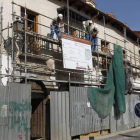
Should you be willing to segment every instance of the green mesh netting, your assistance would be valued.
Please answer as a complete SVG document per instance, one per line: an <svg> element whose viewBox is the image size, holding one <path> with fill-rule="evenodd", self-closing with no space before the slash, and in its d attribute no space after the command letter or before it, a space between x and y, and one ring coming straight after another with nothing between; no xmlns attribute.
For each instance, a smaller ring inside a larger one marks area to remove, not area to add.
<svg viewBox="0 0 140 140"><path fill-rule="evenodd" d="M125 91L125 79L123 63L123 57L122 50L121 46L115 45L114 43L114 52L108 73L107 80L104 88L103 89L99 88L96 88L92 87L88 88L88 97L92 107L99 115L102 118L104 118L110 114L113 104L114 102L115 104L115 111L117 114L121 114L125 112L126 108L125 103L125 99L124 95Z"/></svg>
<svg viewBox="0 0 140 140"><path fill-rule="evenodd" d="M115 103L115 111L118 115L119 114L125 113L126 109L125 98L124 94L125 92L125 76L124 72L123 59L123 55L121 46L115 45L114 46L114 54L112 59L113 61L113 69L114 77L115 93L115 97L114 95Z"/></svg>

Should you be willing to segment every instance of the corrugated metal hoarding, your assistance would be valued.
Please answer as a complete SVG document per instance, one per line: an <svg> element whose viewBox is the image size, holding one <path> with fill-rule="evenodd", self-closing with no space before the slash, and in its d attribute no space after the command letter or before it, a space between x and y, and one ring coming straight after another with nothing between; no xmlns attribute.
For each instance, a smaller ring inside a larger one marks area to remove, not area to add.
<svg viewBox="0 0 140 140"><path fill-rule="evenodd" d="M111 134L112 133L114 132L127 130L132 128L140 126L140 119L135 115L134 108L136 104L136 103L140 102L140 94L136 93L137 94L125 95L126 105L126 113L120 116L116 116L114 112L114 107L112 107L112 110L109 116L108 115L105 119L101 119L91 106L87 95L87 88L85 87L70 87L70 93L68 92L60 92L54 91L50 93L51 97L50 99L51 105L51 140L70 140L72 136L75 136L89 133L98 131L110 129Z"/></svg>
<svg viewBox="0 0 140 140"><path fill-rule="evenodd" d="M104 119L99 118L97 113L93 110L88 99L87 92L87 88L83 87L71 87L70 90L70 121L71 135L73 136L77 135L86 134L88 133L97 131L105 129L109 129L109 116Z"/></svg>
<svg viewBox="0 0 140 140"><path fill-rule="evenodd" d="M10 83L8 86L4 87L5 86L0 86L0 140L30 140L30 127L31 109L31 86L26 84Z"/></svg>
<svg viewBox="0 0 140 140"><path fill-rule="evenodd" d="M69 119L69 92L52 92L54 91L50 92L50 97L51 113L51 140L71 140L70 132Z"/></svg>
<svg viewBox="0 0 140 140"><path fill-rule="evenodd" d="M112 111L109 116L104 119L101 119L98 115L92 108L88 99L87 92L87 88L83 87L70 87L70 128L71 134L72 136L79 135L102 130L110 129L110 132L122 131L131 129L131 128L140 126L140 119L135 115L134 108L136 104L136 103L140 103L140 94L136 93L137 94L125 95L126 107L126 111L123 115L119 116L116 116L115 112L114 114L114 107L112 107Z"/></svg>

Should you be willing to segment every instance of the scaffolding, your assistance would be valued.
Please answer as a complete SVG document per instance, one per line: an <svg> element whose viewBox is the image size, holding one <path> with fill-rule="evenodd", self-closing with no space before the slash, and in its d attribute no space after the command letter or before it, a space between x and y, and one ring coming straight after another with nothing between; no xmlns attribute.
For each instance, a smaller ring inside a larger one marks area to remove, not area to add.
<svg viewBox="0 0 140 140"><path fill-rule="evenodd" d="M62 50L61 42L56 39L52 39L47 36L31 31L27 27L27 20L37 25L41 26L45 28L51 29L51 27L41 23L32 20L27 18L27 11L28 7L18 4L12 1L12 25L7 24L7 28L3 28L3 6L1 6L1 30L0 35L1 33L0 40L1 49L0 70L2 67L2 50L6 47L10 45L6 43L11 41L11 50L12 51L8 51L8 57L11 57L11 62L13 66L13 70L11 75L8 70L8 74L3 74L1 70L0 71L1 78L7 77L11 77L12 82L14 82L18 79L25 79L25 84L29 80L42 81L46 82L65 83L69 84L69 86L73 84L78 85L94 86L103 87L105 83L109 66L113 53L113 49L108 48L106 43L115 44L112 42L110 42L106 39L108 35L113 38L118 42L119 41L124 43L123 49L125 50L124 67L127 73L129 73L132 78L137 76L138 78L139 74L138 72L140 69L140 57L133 52L128 49L126 43L128 43L126 36L126 28L125 24L123 30L124 34L124 38L125 39L121 40L111 35L106 32L106 20L103 16L104 30L104 38L98 38L98 43L99 40L104 42L104 48L105 52L102 52L103 46L97 44L97 51L92 51L93 61L95 64L94 68L96 69L93 71L87 71L69 70L61 68L60 69L48 67L47 65L41 64L33 64L29 63L30 59L43 60L45 61L50 60L61 63L62 64ZM67 22L62 24L60 32L65 34L64 28L65 24L68 28L67 34L72 35L70 32L70 28L73 28L79 32L79 36L77 37L84 39L82 35L86 33L82 28L80 29L73 27L70 23L70 16L71 12L69 12L69 5L67 5ZM13 25L15 21L15 18L20 18L24 20L25 25L24 30L20 31L19 30L13 31ZM56 78L56 75L63 74L67 76L66 80L59 78L60 79L53 79L37 77L28 76L30 72L31 73L39 75L48 76L53 76ZM20 15L16 15L14 11L14 6L18 6L24 8L24 18ZM15 49L18 44L22 49L18 56L18 57L22 58L22 61L17 61L15 53ZM38 15L48 19L53 20L53 19L39 12ZM7 39L3 38L3 31L7 31L8 35ZM54 57L49 52L54 52L58 54L59 57ZM53 44L57 45L57 49L53 50ZM103 67L101 59L106 61ZM137 45L139 48L139 38L137 38ZM12 36L9 35L9 30L12 30ZM134 74L133 69L136 69ZM135 64L132 64L134 60ZM21 74L17 74L18 71ZM97 74L92 74L95 72ZM104 73L105 74L101 74L101 72ZM129 51L130 57L128 54Z"/></svg>

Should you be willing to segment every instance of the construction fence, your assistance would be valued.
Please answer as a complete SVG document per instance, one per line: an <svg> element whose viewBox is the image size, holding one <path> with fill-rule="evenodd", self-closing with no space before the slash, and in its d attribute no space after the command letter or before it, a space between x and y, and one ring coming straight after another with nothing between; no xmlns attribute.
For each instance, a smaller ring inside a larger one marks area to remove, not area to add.
<svg viewBox="0 0 140 140"><path fill-rule="evenodd" d="M0 140L18 140L22 139L23 140L30 140L30 129L31 109L31 86L26 84L13 83L9 83L8 86L0 86Z"/></svg>
<svg viewBox="0 0 140 140"><path fill-rule="evenodd" d="M68 92L58 92L54 91L50 92L50 96L51 116L51 140L67 140L71 139L71 137L75 136L79 136L83 134L87 134L93 132L101 131L103 130L107 130L112 133L127 130L140 126L140 119L135 115L134 108L137 103L140 103L140 95L137 93L129 94L125 95L126 107L126 113L120 116L117 116L114 111L114 107L112 107L112 110L109 116L108 115L105 119L101 119L91 106L87 95L87 88L85 87L72 87L71 85L70 89L70 93Z"/></svg>

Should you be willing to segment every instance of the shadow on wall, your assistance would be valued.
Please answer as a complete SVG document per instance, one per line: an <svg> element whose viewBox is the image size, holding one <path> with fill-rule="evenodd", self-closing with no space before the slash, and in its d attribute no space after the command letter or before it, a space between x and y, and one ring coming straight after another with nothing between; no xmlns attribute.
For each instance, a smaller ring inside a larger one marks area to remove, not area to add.
<svg viewBox="0 0 140 140"><path fill-rule="evenodd" d="M55 5L62 6L62 1L58 0L46 0L48 1L55 4ZM64 1L63 2L64 4Z"/></svg>

